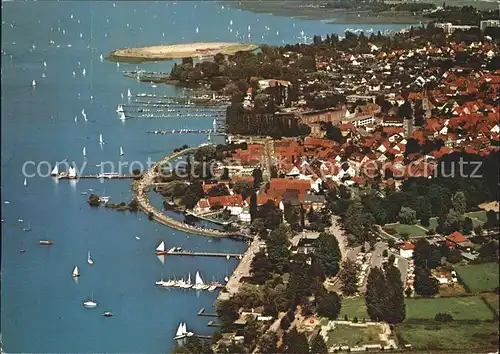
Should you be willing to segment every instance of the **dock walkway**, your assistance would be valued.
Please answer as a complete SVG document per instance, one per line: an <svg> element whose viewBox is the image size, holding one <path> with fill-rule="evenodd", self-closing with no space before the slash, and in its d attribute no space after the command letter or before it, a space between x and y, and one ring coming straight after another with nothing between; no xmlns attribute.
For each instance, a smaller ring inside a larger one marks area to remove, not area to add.
<svg viewBox="0 0 500 354"><path fill-rule="evenodd" d="M238 232L225 232L212 229L207 229L189 225L181 221L172 218L164 214L150 203L147 197L147 192L149 187L153 182L157 174L156 170L157 166L170 161L170 160L196 151L199 147L192 147L174 153L155 163L148 171L144 172L135 190L137 202L140 210L158 222L175 229L189 233L206 236L217 237L222 237L240 239L253 239L252 235L248 235Z"/></svg>
<svg viewBox="0 0 500 354"><path fill-rule="evenodd" d="M161 254L168 255L189 256L194 256L215 257L224 257L237 258L237 259L243 256L242 254L234 253L223 253L207 252L203 252L181 251L165 251L165 252Z"/></svg>

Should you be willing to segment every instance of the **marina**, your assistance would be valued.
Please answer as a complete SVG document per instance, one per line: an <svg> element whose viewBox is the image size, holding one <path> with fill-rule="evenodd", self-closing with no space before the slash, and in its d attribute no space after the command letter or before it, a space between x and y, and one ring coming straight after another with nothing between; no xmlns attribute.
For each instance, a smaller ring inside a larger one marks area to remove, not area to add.
<svg viewBox="0 0 500 354"><path fill-rule="evenodd" d="M125 174L112 173L94 174L75 175L73 176L67 173L63 172L56 176L57 179L112 179L132 179L136 178L136 176Z"/></svg>
<svg viewBox="0 0 500 354"><path fill-rule="evenodd" d="M150 130L146 131L147 133L160 135L175 134L210 134L213 136L226 136L226 133L222 132L215 132L214 133L212 129L175 129L171 130Z"/></svg>

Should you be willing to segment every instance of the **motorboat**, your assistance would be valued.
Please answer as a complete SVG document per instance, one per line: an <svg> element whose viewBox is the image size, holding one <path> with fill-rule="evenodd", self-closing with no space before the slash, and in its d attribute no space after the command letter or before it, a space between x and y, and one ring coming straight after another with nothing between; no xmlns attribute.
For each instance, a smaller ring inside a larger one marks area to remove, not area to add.
<svg viewBox="0 0 500 354"><path fill-rule="evenodd" d="M45 240L40 240L39 243L41 245L53 245L53 241Z"/></svg>
<svg viewBox="0 0 500 354"><path fill-rule="evenodd" d="M112 317L113 315L113 313L108 311L106 312L104 312L103 315L105 317Z"/></svg>
<svg viewBox="0 0 500 354"><path fill-rule="evenodd" d="M88 264L93 265L94 263L94 262L91 257L90 251L88 251L88 255L87 260Z"/></svg>
<svg viewBox="0 0 500 354"><path fill-rule="evenodd" d="M90 309L95 308L99 305L97 303L93 298L93 292L91 298L91 299L83 302L83 306Z"/></svg>

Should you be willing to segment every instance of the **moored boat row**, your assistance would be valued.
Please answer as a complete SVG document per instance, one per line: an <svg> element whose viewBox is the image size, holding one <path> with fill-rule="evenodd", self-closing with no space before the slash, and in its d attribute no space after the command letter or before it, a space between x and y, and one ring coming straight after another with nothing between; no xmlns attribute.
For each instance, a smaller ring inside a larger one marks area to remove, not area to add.
<svg viewBox="0 0 500 354"><path fill-rule="evenodd" d="M154 285L164 288L174 288L189 289L214 291L218 288L222 288L224 286L218 282L214 282L207 284L205 283L202 278L199 271L197 271L195 277L195 281L196 282L192 283L191 278L191 273L188 274L187 280L184 280L184 278L179 279L175 279L163 280L163 276L160 281L156 281Z"/></svg>

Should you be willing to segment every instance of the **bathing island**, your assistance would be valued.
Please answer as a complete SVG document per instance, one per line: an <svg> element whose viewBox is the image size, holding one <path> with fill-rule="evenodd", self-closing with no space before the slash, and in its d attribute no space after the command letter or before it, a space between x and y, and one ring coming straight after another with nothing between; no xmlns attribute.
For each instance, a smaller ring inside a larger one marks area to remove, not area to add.
<svg viewBox="0 0 500 354"><path fill-rule="evenodd" d="M232 55L240 51L252 51L258 48L257 45L245 43L217 42L211 42L207 43L191 43L153 46L119 49L111 52L106 59L114 61L151 61L175 59L187 57L207 57L214 56L219 53L226 55Z"/></svg>

